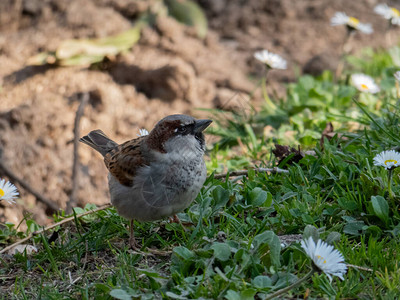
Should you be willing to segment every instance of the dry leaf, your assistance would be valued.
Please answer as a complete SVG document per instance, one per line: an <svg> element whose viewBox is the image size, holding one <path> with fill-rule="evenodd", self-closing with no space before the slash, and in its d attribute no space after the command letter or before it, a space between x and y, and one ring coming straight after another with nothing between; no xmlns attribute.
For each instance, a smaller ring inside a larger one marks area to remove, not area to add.
<svg viewBox="0 0 400 300"><path fill-rule="evenodd" d="M24 253L26 250L26 254L28 255L32 255L30 254L38 252L38 250L35 246L24 244L20 244L10 249L8 252L9 255L14 255L17 253Z"/></svg>

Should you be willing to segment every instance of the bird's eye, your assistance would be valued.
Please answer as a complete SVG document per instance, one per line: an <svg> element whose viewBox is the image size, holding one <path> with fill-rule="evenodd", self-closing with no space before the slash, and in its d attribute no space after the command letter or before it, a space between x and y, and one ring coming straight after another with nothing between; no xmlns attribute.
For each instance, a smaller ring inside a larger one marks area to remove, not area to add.
<svg viewBox="0 0 400 300"><path fill-rule="evenodd" d="M186 126L182 126L175 129L176 134L177 133L182 134L186 132L187 131L187 127Z"/></svg>
<svg viewBox="0 0 400 300"><path fill-rule="evenodd" d="M179 135L185 135L192 134L194 129L194 124L185 124L187 125L182 125L176 128L175 128L174 132Z"/></svg>
<svg viewBox="0 0 400 300"><path fill-rule="evenodd" d="M174 130L176 134L181 135L186 135L192 133L193 129L193 125L191 124L187 125L183 125L179 127L178 127Z"/></svg>

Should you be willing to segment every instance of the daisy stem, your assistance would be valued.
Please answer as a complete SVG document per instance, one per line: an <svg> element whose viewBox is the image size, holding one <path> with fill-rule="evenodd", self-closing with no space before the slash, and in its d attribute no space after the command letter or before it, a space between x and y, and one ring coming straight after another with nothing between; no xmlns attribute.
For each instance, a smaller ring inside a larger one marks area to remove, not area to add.
<svg viewBox="0 0 400 300"><path fill-rule="evenodd" d="M302 278L297 281L294 283L284 288L279 290L274 293L267 295L268 296L264 299L271 299L279 296L285 293L298 286L302 283L306 281L308 279L314 274L315 270L316 269L312 268L311 271Z"/></svg>
<svg viewBox="0 0 400 300"><path fill-rule="evenodd" d="M388 187L389 199L392 200L393 200L392 187L392 179L393 169L389 169L388 172Z"/></svg>
<svg viewBox="0 0 400 300"><path fill-rule="evenodd" d="M391 19L388 20L388 25L387 29L385 33L385 37L386 47L389 48L392 43L391 35L391 31L390 30L392 27Z"/></svg>
<svg viewBox="0 0 400 300"><path fill-rule="evenodd" d="M261 85L263 97L265 101L267 106L271 111L271 112L275 112L277 108L275 104L271 101L271 99L268 94L267 89L267 76L270 69L271 68L267 68L265 78L266 79L262 81Z"/></svg>
<svg viewBox="0 0 400 300"><path fill-rule="evenodd" d="M355 35L355 30L353 29L348 29L347 33L346 38L342 46L342 49L340 58L335 74L336 81L338 81L342 73L344 67L345 61L345 57L350 53L351 47L351 43L353 39L354 33Z"/></svg>

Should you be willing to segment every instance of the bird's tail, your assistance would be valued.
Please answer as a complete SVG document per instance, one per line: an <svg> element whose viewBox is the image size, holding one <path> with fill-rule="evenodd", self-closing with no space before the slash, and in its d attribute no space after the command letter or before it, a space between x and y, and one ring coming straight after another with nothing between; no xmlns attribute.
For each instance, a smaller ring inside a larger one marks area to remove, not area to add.
<svg viewBox="0 0 400 300"><path fill-rule="evenodd" d="M115 148L118 144L107 137L103 131L99 130L93 130L95 131L91 131L88 135L82 137L79 141L88 145L94 149L99 152L104 156L111 150Z"/></svg>

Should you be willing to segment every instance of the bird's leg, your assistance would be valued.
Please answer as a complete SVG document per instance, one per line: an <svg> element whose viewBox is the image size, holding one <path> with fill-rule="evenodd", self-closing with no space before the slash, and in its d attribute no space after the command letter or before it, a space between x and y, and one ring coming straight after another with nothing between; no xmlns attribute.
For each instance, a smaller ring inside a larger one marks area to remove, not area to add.
<svg viewBox="0 0 400 300"><path fill-rule="evenodd" d="M169 218L171 224L172 223L180 223L180 221L177 215L175 213L173 216Z"/></svg>
<svg viewBox="0 0 400 300"><path fill-rule="evenodd" d="M135 250L139 249L139 248L134 235L134 228L133 219L131 220L130 221L129 227L130 231L129 244L131 249Z"/></svg>
<svg viewBox="0 0 400 300"><path fill-rule="evenodd" d="M177 215L175 213L175 215L169 218L170 222L171 223L175 223L180 224L184 226L190 226L194 224L190 222L183 222L179 219Z"/></svg>

